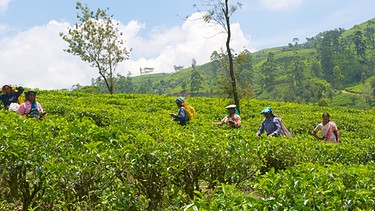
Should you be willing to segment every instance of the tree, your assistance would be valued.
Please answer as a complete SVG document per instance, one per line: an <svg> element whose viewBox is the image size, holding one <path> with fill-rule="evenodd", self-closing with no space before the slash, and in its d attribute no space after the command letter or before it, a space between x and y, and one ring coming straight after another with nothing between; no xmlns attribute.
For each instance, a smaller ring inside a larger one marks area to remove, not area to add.
<svg viewBox="0 0 375 211"><path fill-rule="evenodd" d="M78 90L83 87L83 86L78 83L74 85L72 85L71 90L74 91Z"/></svg>
<svg viewBox="0 0 375 211"><path fill-rule="evenodd" d="M314 60L313 62L312 60L311 67L311 71L314 76L318 78L322 78L323 76L321 75L323 75L320 63L318 61Z"/></svg>
<svg viewBox="0 0 375 211"><path fill-rule="evenodd" d="M191 74L190 87L192 93L198 93L200 88L202 88L202 83L203 79L199 72L196 69L196 60L194 59L192 59L192 67L193 69Z"/></svg>
<svg viewBox="0 0 375 211"><path fill-rule="evenodd" d="M95 12L90 10L87 5L83 6L80 2L76 2L76 9L81 11L81 15L77 13L77 17L80 22L74 25L74 27L68 29L68 34L60 33L60 36L69 44L69 48L63 50L74 55L80 56L83 61L90 63L91 67L97 68L101 77L102 77L110 94L114 93L114 75L117 65L121 62L128 59L131 49L127 50L124 46L124 42L121 38L122 34L118 29L118 24L113 23L111 18L114 16L108 16L108 8L104 10L99 9Z"/></svg>
<svg viewBox="0 0 375 211"><path fill-rule="evenodd" d="M141 75L143 74L141 73L146 74L152 73L155 68L149 67L144 67L142 71L142 67L141 69L140 67Z"/></svg>
<svg viewBox="0 0 375 211"><path fill-rule="evenodd" d="M288 43L288 47L291 49L296 50L298 49L298 45L299 39L297 38L293 38L292 40L294 44L290 43Z"/></svg>
<svg viewBox="0 0 375 211"><path fill-rule="evenodd" d="M366 26L364 34L365 38L366 45L368 49L369 53L368 52L369 58L368 57L369 62L369 65L371 65L371 70L374 71L375 69L375 22L371 20L367 22L367 26Z"/></svg>
<svg viewBox="0 0 375 211"><path fill-rule="evenodd" d="M167 88L167 84L163 79L158 83L153 85L152 90L152 92L158 94L158 95L162 95L164 92L165 94L165 92Z"/></svg>
<svg viewBox="0 0 375 211"><path fill-rule="evenodd" d="M203 18L205 22L209 23L213 21L221 25L226 33L227 36L226 41L226 49L229 62L229 68L231 83L232 92L236 106L240 111L238 92L236 84L236 80L234 71L233 58L231 48L230 49L231 34L230 17L237 9L241 8L242 4L238 2L234 5L229 5L229 0L201 0L208 3L206 4L212 8L206 13L204 13Z"/></svg>
<svg viewBox="0 0 375 211"><path fill-rule="evenodd" d="M116 86L117 86L117 90L122 93L134 93L135 91L135 87L132 81L131 73L129 70L126 77L120 74L117 75Z"/></svg>
<svg viewBox="0 0 375 211"><path fill-rule="evenodd" d="M359 30L355 32L354 35L353 41L355 45L355 49L357 54L360 58L362 63L365 63L366 45L366 44L363 37L363 33Z"/></svg>
<svg viewBox="0 0 375 211"><path fill-rule="evenodd" d="M364 84L361 91L362 95L365 100L365 101L371 108L374 99L374 95L375 91L374 92L375 85L374 80L370 80L369 82Z"/></svg>
<svg viewBox="0 0 375 211"><path fill-rule="evenodd" d="M237 85L239 92L239 96L241 99L244 98L251 98L254 94L254 90L251 84L253 83L253 73L252 58L251 54L248 50L244 50L234 57L234 66L237 71L236 72Z"/></svg>
<svg viewBox="0 0 375 211"><path fill-rule="evenodd" d="M263 75L261 79L262 87L262 89L268 92L270 92L273 90L274 86L275 79L276 75L277 68L275 59L275 55L273 52L269 52L268 54L267 61L263 64L261 68Z"/></svg>
<svg viewBox="0 0 375 211"><path fill-rule="evenodd" d="M184 68L181 64L180 66L174 65L174 69L176 72L183 69Z"/></svg>
<svg viewBox="0 0 375 211"><path fill-rule="evenodd" d="M294 45L297 46L299 41L299 39L297 38L293 38Z"/></svg>
<svg viewBox="0 0 375 211"><path fill-rule="evenodd" d="M283 98L288 101L289 100L293 100L293 101L297 98L295 97L300 97L303 92L303 88L302 84L304 79L304 64L300 56L296 53L295 52L296 55L293 60L289 68L287 68L291 70L288 72L288 76L290 83L290 87L289 85L288 91L284 96Z"/></svg>
<svg viewBox="0 0 375 211"><path fill-rule="evenodd" d="M336 88L340 89L342 85L341 86L342 82L343 78L344 80L344 76L342 74L340 67L336 65L333 70L334 76L335 76L334 80L334 84Z"/></svg>
<svg viewBox="0 0 375 211"><path fill-rule="evenodd" d="M304 81L303 80L302 86L301 93L297 102L302 103L306 103L317 102L321 99L325 99L327 98L331 99L332 95L332 88L330 84L327 81L315 78L311 78L313 79L308 79Z"/></svg>
<svg viewBox="0 0 375 211"><path fill-rule="evenodd" d="M78 90L78 91L86 93L97 94L101 93L100 92L100 87L91 85L89 86L84 86Z"/></svg>
<svg viewBox="0 0 375 211"><path fill-rule="evenodd" d="M151 80L149 79L148 78L147 82L144 83L140 85L138 90L137 93L140 94L144 94L151 93L152 90L151 89L153 85Z"/></svg>
<svg viewBox="0 0 375 211"><path fill-rule="evenodd" d="M96 86L100 88L101 93L109 93L108 88L107 88L103 79L100 75L99 77L96 78L92 78L91 81L91 85Z"/></svg>
<svg viewBox="0 0 375 211"><path fill-rule="evenodd" d="M297 55L293 61L292 66L292 71L291 76L290 76L293 83L294 84L298 87L301 87L302 82L304 79L304 64L300 56Z"/></svg>
<svg viewBox="0 0 375 211"><path fill-rule="evenodd" d="M334 80L333 69L335 65L335 56L338 52L339 44L339 38L341 34L342 34L344 30L342 29L334 29L336 30L327 31L322 34L321 33L322 39L318 48L321 66L324 73L324 76L327 81L332 85Z"/></svg>
<svg viewBox="0 0 375 211"><path fill-rule="evenodd" d="M209 77L211 82L211 80L217 80L219 70L221 66L222 56L217 51L213 51L210 57L210 58L212 69L212 75L213 76ZM209 83L212 85L217 84L215 83Z"/></svg>
<svg viewBox="0 0 375 211"><path fill-rule="evenodd" d="M186 90L187 83L186 80L183 80L181 83L181 87L183 91L187 91Z"/></svg>
<svg viewBox="0 0 375 211"><path fill-rule="evenodd" d="M193 58L192 61L192 65L191 65L194 70L196 66L196 63L197 65L196 59Z"/></svg>

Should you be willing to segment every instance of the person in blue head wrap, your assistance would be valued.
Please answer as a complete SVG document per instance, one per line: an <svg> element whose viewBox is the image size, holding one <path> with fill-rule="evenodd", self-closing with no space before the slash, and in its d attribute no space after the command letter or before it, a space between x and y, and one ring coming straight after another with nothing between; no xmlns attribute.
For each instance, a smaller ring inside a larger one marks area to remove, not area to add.
<svg viewBox="0 0 375 211"><path fill-rule="evenodd" d="M279 136L281 131L281 123L280 119L275 116L273 112L271 107L265 107L261 112L261 114L263 114L265 118L263 119L259 129L257 133L256 132L256 136L261 136L264 131L266 132L267 136Z"/></svg>
<svg viewBox="0 0 375 211"><path fill-rule="evenodd" d="M214 122L212 123L219 126L224 124L227 126L236 128L240 128L241 126L241 119L239 115L238 109L237 109L235 104L230 105L226 106L227 112L228 110L228 115L223 118L220 122Z"/></svg>
<svg viewBox="0 0 375 211"><path fill-rule="evenodd" d="M182 97L179 97L174 100L176 104L179 108L179 110L178 114L173 114L175 113L170 114L173 118L174 121L178 121L180 125L186 125L189 121L189 120L186 109L184 108L183 104L186 100Z"/></svg>

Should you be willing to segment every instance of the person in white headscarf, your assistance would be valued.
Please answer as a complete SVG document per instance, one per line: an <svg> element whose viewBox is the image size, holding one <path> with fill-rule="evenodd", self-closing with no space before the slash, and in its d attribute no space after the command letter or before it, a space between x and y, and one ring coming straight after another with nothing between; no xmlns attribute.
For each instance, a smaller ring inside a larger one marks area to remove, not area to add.
<svg viewBox="0 0 375 211"><path fill-rule="evenodd" d="M240 128L241 126L241 118L235 104L234 104L224 107L227 109L228 113L228 115L223 118L220 122L213 122L213 124L220 126L224 124L227 126L236 128Z"/></svg>

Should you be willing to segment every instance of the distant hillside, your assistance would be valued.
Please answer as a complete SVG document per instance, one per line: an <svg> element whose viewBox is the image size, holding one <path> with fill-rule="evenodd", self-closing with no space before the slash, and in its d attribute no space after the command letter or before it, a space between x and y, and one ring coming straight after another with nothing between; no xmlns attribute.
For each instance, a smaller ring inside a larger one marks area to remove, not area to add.
<svg viewBox="0 0 375 211"><path fill-rule="evenodd" d="M375 87L368 78L375 76L375 18L348 29L334 29L319 33L315 37L307 38L305 42L299 43L298 39L286 46L265 49L255 52L235 52L235 69L239 88L243 98L248 97L259 99L328 105L341 105L359 107L371 107L374 96L369 94ZM134 77L124 77L118 83L118 92L133 93L151 93L169 95L185 95L215 97L223 97L230 96L228 74L224 67L226 66L226 57L223 53L213 52L211 62L186 68L173 73L148 74ZM350 96L351 99L349 103L345 100L339 100L345 98L346 92L339 91L365 83L371 85L361 86L363 90L358 91L356 97ZM191 78L194 70L195 77ZM194 82L192 87L192 78ZM97 83L92 85L101 85Z"/></svg>

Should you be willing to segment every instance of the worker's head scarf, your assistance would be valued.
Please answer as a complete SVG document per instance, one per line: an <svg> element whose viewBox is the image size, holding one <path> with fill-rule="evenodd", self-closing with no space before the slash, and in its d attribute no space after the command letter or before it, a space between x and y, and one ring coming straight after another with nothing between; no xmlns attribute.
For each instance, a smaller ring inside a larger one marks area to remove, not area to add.
<svg viewBox="0 0 375 211"><path fill-rule="evenodd" d="M235 114L239 115L239 113L238 109L237 109L235 104L232 104L227 106L224 108L229 109L234 109L235 110ZM227 111L229 117L230 114L229 111L228 113Z"/></svg>
<svg viewBox="0 0 375 211"><path fill-rule="evenodd" d="M187 101L182 97L179 97L174 100L174 101L179 104L181 105L185 102Z"/></svg>

